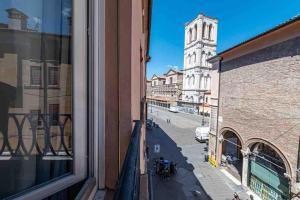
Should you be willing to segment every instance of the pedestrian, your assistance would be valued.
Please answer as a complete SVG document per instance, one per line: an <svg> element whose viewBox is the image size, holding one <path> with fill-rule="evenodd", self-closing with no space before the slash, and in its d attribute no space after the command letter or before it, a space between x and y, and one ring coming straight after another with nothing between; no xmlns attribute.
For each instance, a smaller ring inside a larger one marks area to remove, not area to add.
<svg viewBox="0 0 300 200"><path fill-rule="evenodd" d="M234 194L234 198L231 200L240 200L240 199L237 193L235 191Z"/></svg>

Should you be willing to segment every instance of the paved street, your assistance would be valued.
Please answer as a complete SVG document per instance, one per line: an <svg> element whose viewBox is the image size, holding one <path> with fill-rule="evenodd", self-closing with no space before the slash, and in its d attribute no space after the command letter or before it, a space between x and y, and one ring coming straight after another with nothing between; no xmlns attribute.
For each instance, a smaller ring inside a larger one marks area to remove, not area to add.
<svg viewBox="0 0 300 200"><path fill-rule="evenodd" d="M240 186L236 185L221 172L217 169L212 167L206 162L204 160L204 156L207 150L206 148L206 144L195 141L195 131L196 127L200 126L202 121L202 117L183 113L172 113L160 108L153 107L151 112L151 108L149 108L148 118L153 118L159 127L147 132L147 144L149 147L150 158L149 169L153 169L153 159L162 156L166 159L177 162L178 164L178 174L169 180L162 181L158 176L153 175L152 180L153 192L154 200L166 200L170 199L174 200L195 199L207 200L211 199L216 200L221 200L232 199L234 191L238 193L242 199L247 199L244 191ZM154 144L160 144L160 153L154 153ZM193 191L197 191L198 195L196 197ZM166 123L166 119L170 119L170 123ZM208 123L208 117L204 120Z"/></svg>

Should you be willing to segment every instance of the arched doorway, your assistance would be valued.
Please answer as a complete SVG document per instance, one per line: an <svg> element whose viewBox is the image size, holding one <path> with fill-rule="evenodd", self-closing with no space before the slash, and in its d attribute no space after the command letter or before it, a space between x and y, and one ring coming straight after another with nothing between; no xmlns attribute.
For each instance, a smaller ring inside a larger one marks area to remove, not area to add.
<svg viewBox="0 0 300 200"><path fill-rule="evenodd" d="M275 199L278 200L282 200L289 199L289 180L286 175L287 175L287 168L286 163L283 158L272 146L265 143L260 142L256 142L249 147L251 152L249 162L248 185L253 192L254 192L264 200L271 200Z"/></svg>
<svg viewBox="0 0 300 200"><path fill-rule="evenodd" d="M222 166L232 175L236 178L241 181L243 179L242 178L243 156L241 151L242 149L242 142L240 138L236 132L232 130L225 130L222 135L222 143L221 160Z"/></svg>

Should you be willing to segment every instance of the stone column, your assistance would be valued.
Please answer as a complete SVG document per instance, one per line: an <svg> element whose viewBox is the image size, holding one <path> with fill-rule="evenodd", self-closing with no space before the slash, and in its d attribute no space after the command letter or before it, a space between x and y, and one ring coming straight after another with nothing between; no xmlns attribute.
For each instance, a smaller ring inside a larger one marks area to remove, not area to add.
<svg viewBox="0 0 300 200"><path fill-rule="evenodd" d="M249 160L248 156L244 156L243 158L243 162L242 175L242 185L246 187L248 186L248 172Z"/></svg>
<svg viewBox="0 0 300 200"><path fill-rule="evenodd" d="M243 161L242 176L242 184L244 187L248 187L248 175L249 165L249 161L250 149L248 148L245 150L241 150L241 151L243 155Z"/></svg>

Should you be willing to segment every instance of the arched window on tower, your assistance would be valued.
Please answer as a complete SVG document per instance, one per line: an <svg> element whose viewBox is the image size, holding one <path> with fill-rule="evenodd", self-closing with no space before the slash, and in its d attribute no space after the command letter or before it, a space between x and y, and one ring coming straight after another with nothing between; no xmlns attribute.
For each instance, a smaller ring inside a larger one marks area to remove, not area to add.
<svg viewBox="0 0 300 200"><path fill-rule="evenodd" d="M190 27L189 32L189 43L193 42L192 41L192 29Z"/></svg>
<svg viewBox="0 0 300 200"><path fill-rule="evenodd" d="M206 26L206 22L204 22L202 26L202 38L205 38Z"/></svg>
<svg viewBox="0 0 300 200"><path fill-rule="evenodd" d="M213 28L212 24L210 24L208 30L208 39L211 40L212 40L212 28Z"/></svg>
<svg viewBox="0 0 300 200"><path fill-rule="evenodd" d="M195 85L195 77L196 76L192 75L192 85Z"/></svg>
<svg viewBox="0 0 300 200"><path fill-rule="evenodd" d="M211 78L209 74L207 77L207 88L205 89L210 90L211 90Z"/></svg>
<svg viewBox="0 0 300 200"><path fill-rule="evenodd" d="M191 76L187 75L187 81L189 87L190 85L190 77Z"/></svg>
<svg viewBox="0 0 300 200"><path fill-rule="evenodd" d="M191 103L192 102L194 102L194 99L192 95L190 98Z"/></svg>
<svg viewBox="0 0 300 200"><path fill-rule="evenodd" d="M208 76L204 77L204 89L207 90L207 85L208 87L207 83L208 85L208 77L206 77Z"/></svg>
<svg viewBox="0 0 300 200"><path fill-rule="evenodd" d="M207 56L206 61L206 66L209 66L209 62L207 60L208 59L212 57L212 55L210 51Z"/></svg>
<svg viewBox="0 0 300 200"><path fill-rule="evenodd" d="M201 56L201 64L202 66L206 66L206 58L207 60L206 54L203 50Z"/></svg>
<svg viewBox="0 0 300 200"><path fill-rule="evenodd" d="M191 55L189 53L188 58L188 64L191 64Z"/></svg>
<svg viewBox="0 0 300 200"><path fill-rule="evenodd" d="M197 24L195 24L194 31L194 40L197 40L197 37L198 32L197 28L198 30Z"/></svg>
<svg viewBox="0 0 300 200"><path fill-rule="evenodd" d="M201 74L200 79L200 89L203 90L204 88L204 78L203 74Z"/></svg>
<svg viewBox="0 0 300 200"><path fill-rule="evenodd" d="M193 63L196 64L197 58L196 57L196 53L194 51L193 56Z"/></svg>

